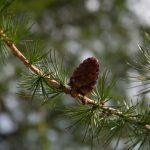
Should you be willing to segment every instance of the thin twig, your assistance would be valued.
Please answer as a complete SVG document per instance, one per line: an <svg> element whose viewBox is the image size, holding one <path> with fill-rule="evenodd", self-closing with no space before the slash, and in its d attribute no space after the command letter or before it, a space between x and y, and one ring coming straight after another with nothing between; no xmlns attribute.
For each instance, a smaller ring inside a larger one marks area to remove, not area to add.
<svg viewBox="0 0 150 150"><path fill-rule="evenodd" d="M67 87L61 84L55 80L49 79L49 78L45 76L44 72L34 65L29 62L29 61L23 54L16 46L13 42L9 40L5 34L4 34L2 30L0 30L0 38L1 36L4 40L6 44L10 49L15 56L28 68L33 72L38 75L45 77L48 83L55 87L55 88L60 89L64 91L64 93L71 95L76 100L78 99L81 103L89 105L98 106L103 110L115 115L122 116L123 113L120 111L116 109L106 106L99 104L95 101L89 98L78 93L73 93L75 92L71 90L70 87Z"/></svg>

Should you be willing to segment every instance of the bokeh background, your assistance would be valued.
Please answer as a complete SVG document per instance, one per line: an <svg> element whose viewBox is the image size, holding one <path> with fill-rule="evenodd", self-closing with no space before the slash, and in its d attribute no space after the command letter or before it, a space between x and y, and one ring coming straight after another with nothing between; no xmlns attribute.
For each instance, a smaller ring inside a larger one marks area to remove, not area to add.
<svg viewBox="0 0 150 150"><path fill-rule="evenodd" d="M17 14L24 14L29 16L31 24L34 23L30 31L35 34L31 38L43 40L48 49L56 49L61 57L61 54L65 56L65 65L69 75L78 64L86 58L90 56L95 56L99 59L101 71L107 69L111 71L112 76L115 76L118 80L114 94L119 100L122 97L128 97L134 99L138 89L136 88L130 89L131 86L136 86L127 77L132 71L133 73L131 66L127 65L127 62L132 62L135 58L138 52L138 45L142 45L144 42L144 34L145 32L149 33L150 19L150 0L128 0L124 1L116 0L38 0L17 0L9 7ZM66 128L70 125L71 121L66 119L61 116L59 109L63 109L63 106L74 104L74 100L68 96L64 95L55 99L55 103L52 105L48 103L44 105L40 105L41 100L37 98L31 101L31 98L23 97L15 93L24 93L23 89L18 88L18 84L20 80L21 74L25 67L10 53L5 64L1 63L0 66L1 73L0 74L0 150L90 150L90 143L83 142L80 134L77 130L74 132ZM126 149L126 144L123 142L119 145L118 150ZM103 150L101 142L93 149L99 150ZM107 148L109 150L113 150L113 141Z"/></svg>

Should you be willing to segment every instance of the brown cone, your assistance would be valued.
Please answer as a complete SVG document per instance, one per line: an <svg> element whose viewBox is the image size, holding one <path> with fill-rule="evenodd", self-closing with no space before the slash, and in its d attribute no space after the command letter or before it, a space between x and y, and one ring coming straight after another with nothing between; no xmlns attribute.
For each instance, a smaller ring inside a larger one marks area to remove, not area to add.
<svg viewBox="0 0 150 150"><path fill-rule="evenodd" d="M95 86L96 82L97 78L98 80L99 70L99 66L98 61L95 57L91 57L86 59L85 59L75 70L72 75L70 79L69 84L72 90L73 90L83 95L85 95L92 91Z"/></svg>

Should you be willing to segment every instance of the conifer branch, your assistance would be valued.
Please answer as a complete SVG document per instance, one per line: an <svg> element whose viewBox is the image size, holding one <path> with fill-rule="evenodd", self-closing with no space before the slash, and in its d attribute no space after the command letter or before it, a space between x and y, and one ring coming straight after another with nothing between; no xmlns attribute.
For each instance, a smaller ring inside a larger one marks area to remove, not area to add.
<svg viewBox="0 0 150 150"><path fill-rule="evenodd" d="M74 98L74 100L78 100L81 104L85 105L89 105L93 107L90 107L90 113L86 116L85 117L89 116L91 113L91 117L90 119L84 118L86 119L93 120L101 118L107 121L107 115L109 119L109 116L115 117L114 116L119 119L123 120L124 124L127 123L131 123L131 125L136 126L135 128L140 126L143 129L141 129L143 132L149 132L150 128L149 122L143 122L139 116L143 116L139 114L127 113L131 110L127 108L127 110L123 111L124 110L121 111L118 109L113 108L109 106L104 105L104 101L102 101L106 99L107 95L99 98L103 100L100 102L101 101L95 101L94 98L92 99L79 93L78 92L73 90L70 86L66 86L66 85L56 80L55 78L51 77L44 72L45 71L41 69L35 65L33 65L30 61L19 49L13 41L9 39L5 33L4 34L3 30L0 30L0 38L10 49L13 54L29 69L34 73L40 77L41 77L51 86L57 89L62 91L62 92L67 94ZM91 128L94 129L95 127L96 126L100 131L103 126L101 128L101 122L99 122L93 125L92 122L88 122L89 128L91 124ZM107 88L107 92L108 92L113 83L111 83ZM120 124L116 125L116 131L118 126L118 129L122 124L118 125ZM100 113L98 112L100 109ZM81 117L81 121L83 120ZM97 116L92 116L95 115ZM92 139L93 141L93 136Z"/></svg>
<svg viewBox="0 0 150 150"><path fill-rule="evenodd" d="M133 121L135 123L140 123L137 120L136 116L128 115L126 115L121 111L117 109L113 108L109 106L105 106L104 104L96 102L95 100L88 98L88 97L74 91L71 88L60 83L55 80L49 78L44 72L34 65L29 62L29 61L24 55L17 47L15 43L10 40L9 39L4 33L3 30L0 30L0 37L4 40L5 44L9 47L12 52L24 65L37 75L38 75L45 78L48 84L52 85L54 88L62 90L64 93L68 94L74 98L75 100L79 100L81 104L90 105L94 107L99 108L105 112L110 115L114 115L120 117L125 118L129 121ZM145 125L146 128L150 127L146 125Z"/></svg>
<svg viewBox="0 0 150 150"><path fill-rule="evenodd" d="M42 77L46 78L47 82L56 88L59 89L63 90L64 92L65 93L70 95L76 99L77 99L83 104L91 105L96 106L97 106L103 110L115 115L120 116L123 114L122 112L116 109L106 106L105 106L101 104L99 104L93 100L87 97L73 91L68 87L65 86L59 83L55 80L50 79L47 77L46 76L42 70L41 70L37 67L29 62L29 61L17 47L12 41L7 38L6 34L4 34L3 30L0 30L0 38L1 36L4 40L4 41L6 44L10 49L15 56L28 68L36 74L40 76L44 76Z"/></svg>

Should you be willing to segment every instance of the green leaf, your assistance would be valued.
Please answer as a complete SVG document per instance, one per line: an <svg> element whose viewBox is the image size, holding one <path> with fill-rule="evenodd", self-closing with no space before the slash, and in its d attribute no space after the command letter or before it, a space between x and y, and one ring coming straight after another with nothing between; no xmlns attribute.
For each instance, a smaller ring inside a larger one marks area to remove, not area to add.
<svg viewBox="0 0 150 150"><path fill-rule="evenodd" d="M44 102L51 100L63 92L61 90L54 88L56 87L50 86L48 85L45 77L37 75L31 72L32 73L24 73L22 76L22 80L19 84L20 89L21 88L25 88L28 92L30 92L32 96L31 98L34 99L36 97L41 98L43 101Z"/></svg>
<svg viewBox="0 0 150 150"><path fill-rule="evenodd" d="M1 13L7 10L7 8L16 0L1 0L0 3L0 13L3 14Z"/></svg>
<svg viewBox="0 0 150 150"><path fill-rule="evenodd" d="M98 142L99 135L101 134L99 134L103 127L104 121L105 119L103 117L103 111L97 107L93 107L80 105L78 106L68 108L64 111L67 117L70 119L74 120L74 122L68 128L68 129L72 129L74 133L77 129L82 135L83 139L83 141L90 141L91 145L91 150L93 147L93 143L96 139Z"/></svg>
<svg viewBox="0 0 150 150"><path fill-rule="evenodd" d="M49 58L44 59L42 66L43 71L44 69L45 74L49 75L51 79L53 79L64 85L68 84L67 83L67 75L66 70L63 63L63 58L61 58L61 59L57 57L56 52L55 50L50 50L50 52L48 53Z"/></svg>
<svg viewBox="0 0 150 150"><path fill-rule="evenodd" d="M150 92L150 78L149 74L150 70L150 49L149 45L150 41L150 37L149 34L145 33L145 40L143 45L141 46L139 46L139 50L135 60L133 63L133 65L130 64L132 63L128 63L137 73L138 71L138 75L132 76L128 76L131 78L135 80L135 81L140 83L141 81L140 90L138 92L139 94L137 95L144 95Z"/></svg>
<svg viewBox="0 0 150 150"><path fill-rule="evenodd" d="M32 26L32 25L29 24L29 20L30 20L27 16L23 15L17 15L9 14L10 13L3 15L0 17L1 22L0 20L0 29L4 32L5 36L1 37L1 39L6 40L13 41L11 42L18 43L22 43L22 41L26 40L26 37L30 35L31 35L30 30Z"/></svg>
<svg viewBox="0 0 150 150"><path fill-rule="evenodd" d="M38 40L39 41L31 41L25 42L25 48L24 53L26 57L29 61L31 64L40 64L45 57L46 57L47 53L44 52L44 46L42 42Z"/></svg>
<svg viewBox="0 0 150 150"><path fill-rule="evenodd" d="M0 60L3 64L4 63L6 59L9 55L9 49L7 45L1 40L0 41Z"/></svg>
<svg viewBox="0 0 150 150"><path fill-rule="evenodd" d="M99 103L101 102L105 102L111 99L111 92L115 84L115 80L110 78L109 74L111 73L108 71L104 71L101 75L98 81L96 89L94 90L92 94L94 98L96 98Z"/></svg>

